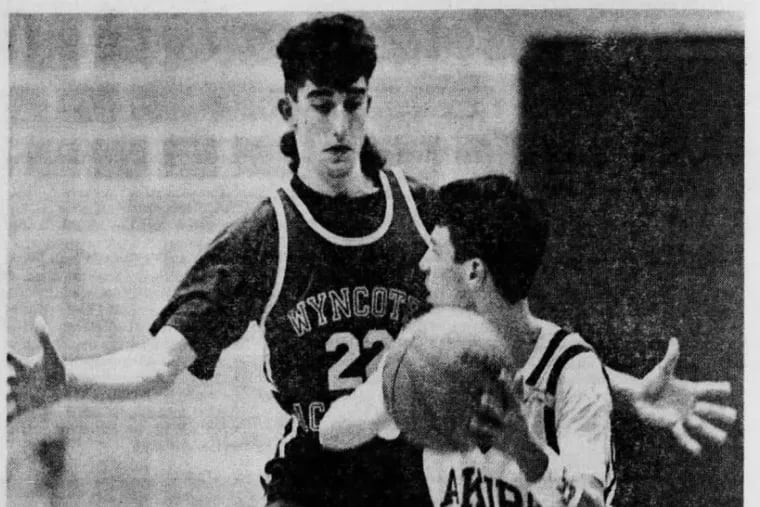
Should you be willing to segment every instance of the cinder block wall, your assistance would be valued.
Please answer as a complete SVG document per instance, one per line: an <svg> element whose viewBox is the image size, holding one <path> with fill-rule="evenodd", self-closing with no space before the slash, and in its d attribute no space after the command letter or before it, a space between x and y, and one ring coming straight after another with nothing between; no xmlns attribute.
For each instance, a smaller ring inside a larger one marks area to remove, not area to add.
<svg viewBox="0 0 760 507"><path fill-rule="evenodd" d="M66 358L93 356L144 341L148 326L184 272L221 227L256 204L268 190L290 174L277 147L285 127L274 107L283 87L274 47L288 28L313 13L226 14L10 15L9 261L8 344L23 355L38 350L30 327L37 312L46 317ZM366 12L361 14L378 40L379 63L371 83L373 96L371 134L392 163L406 168L408 173L434 184L460 176L515 171L519 99L517 62L527 37L562 34L604 36L611 33L734 33L742 31L741 16L732 13L603 11L464 11L413 13ZM25 505L46 492L40 488L28 444L47 434L68 434L68 469L62 488L71 505L160 505L255 504L260 495L256 471L270 453L278 428L271 419L277 412L255 379L256 351L249 339L226 355L217 380L205 384L186 376L167 398L108 405L67 404L9 428L9 499Z"/></svg>

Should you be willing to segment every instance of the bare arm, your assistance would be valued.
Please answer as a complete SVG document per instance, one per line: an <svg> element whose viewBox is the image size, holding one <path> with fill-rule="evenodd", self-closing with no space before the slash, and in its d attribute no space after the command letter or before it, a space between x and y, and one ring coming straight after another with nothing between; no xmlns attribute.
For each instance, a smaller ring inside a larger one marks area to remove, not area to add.
<svg viewBox="0 0 760 507"><path fill-rule="evenodd" d="M7 397L9 421L25 412L51 404L65 397L82 398L98 400L121 400L161 393L171 386L179 373L190 365L195 357L195 353L181 334L172 328L164 327L156 337L138 346L95 358L66 362L61 360L50 337L44 320L38 318L35 323L35 330L43 351L32 359L23 359L9 353L6 359L11 367L7 379L9 390Z"/></svg>
<svg viewBox="0 0 760 507"><path fill-rule="evenodd" d="M333 450L344 450L356 447L370 440L379 434L384 438L393 439L399 434L384 406L382 388L382 364L369 378L352 393L335 400L320 423L320 442L323 447Z"/></svg>
<svg viewBox="0 0 760 507"><path fill-rule="evenodd" d="M177 376L195 360L195 353L186 340L178 331L170 327L164 327L155 337L140 345L100 357L78 360L64 363L66 374L65 396L101 400L115 400L139 397L162 393L172 386Z"/></svg>

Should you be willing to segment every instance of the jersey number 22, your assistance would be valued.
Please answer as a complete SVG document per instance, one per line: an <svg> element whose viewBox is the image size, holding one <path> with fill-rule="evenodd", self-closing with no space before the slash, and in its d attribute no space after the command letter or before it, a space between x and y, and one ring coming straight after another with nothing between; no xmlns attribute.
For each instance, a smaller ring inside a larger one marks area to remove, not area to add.
<svg viewBox="0 0 760 507"><path fill-rule="evenodd" d="M337 351L339 346L343 345L347 346L347 350L334 365L328 369L328 387L330 391L341 390L352 390L362 384L365 378L370 376L376 369L386 348L392 344L393 338L385 329L373 329L367 332L362 342L351 332L339 332L332 335L326 343L326 351L331 352ZM366 377L342 377L341 374L360 357L362 350L370 350L377 343L381 343L382 348L367 365L365 371Z"/></svg>

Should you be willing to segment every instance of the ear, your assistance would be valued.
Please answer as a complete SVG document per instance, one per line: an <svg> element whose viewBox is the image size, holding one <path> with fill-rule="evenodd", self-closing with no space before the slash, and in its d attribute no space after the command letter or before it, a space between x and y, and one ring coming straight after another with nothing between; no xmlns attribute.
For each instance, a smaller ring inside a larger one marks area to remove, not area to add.
<svg viewBox="0 0 760 507"><path fill-rule="evenodd" d="M465 281L473 289L478 287L486 280L487 272L484 262L479 258L474 258L465 262Z"/></svg>
<svg viewBox="0 0 760 507"><path fill-rule="evenodd" d="M293 117L293 109L292 100L289 96L278 99L277 107L279 112L282 117L292 128L295 124Z"/></svg>

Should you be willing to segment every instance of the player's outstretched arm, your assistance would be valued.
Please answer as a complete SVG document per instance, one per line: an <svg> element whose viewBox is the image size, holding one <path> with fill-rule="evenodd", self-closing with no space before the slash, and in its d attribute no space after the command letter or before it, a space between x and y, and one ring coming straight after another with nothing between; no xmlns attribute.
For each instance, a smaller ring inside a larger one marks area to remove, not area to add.
<svg viewBox="0 0 760 507"><path fill-rule="evenodd" d="M732 424L736 421L736 410L730 407L712 402L707 399L723 398L731 394L730 382L695 382L679 379L673 375L679 355L679 347L677 339L671 339L665 356L642 380L606 367L613 391L629 403L642 420L654 426L670 429L679 443L693 454L698 455L702 450L702 445L694 436L698 436L718 445L723 444L727 437L726 431L711 423Z"/></svg>
<svg viewBox="0 0 760 507"><path fill-rule="evenodd" d="M45 321L38 317L35 322L35 332L42 347L42 352L33 358L27 359L8 353L7 360L10 366L7 380L9 388L7 417L9 421L25 412L48 405L66 397L100 400L114 400L134 398L163 392L171 386L178 374L190 365L195 358L195 353L181 334L170 327L163 328L156 337L139 346L122 350L112 354L94 358L65 362L61 360L51 339Z"/></svg>

